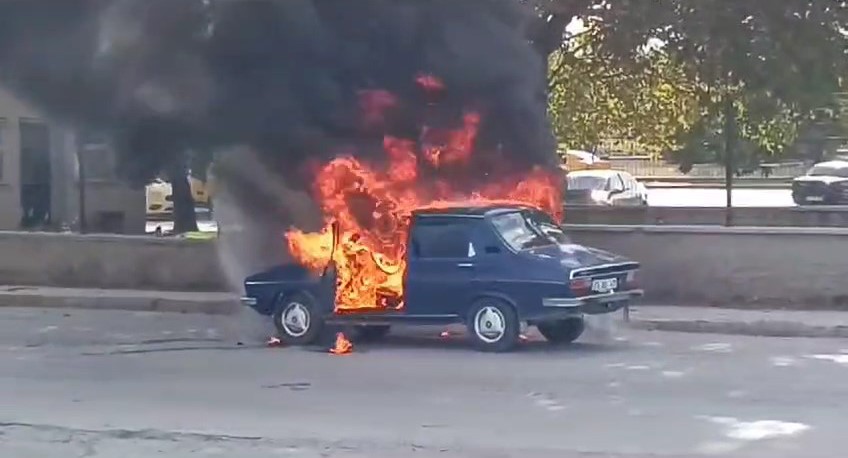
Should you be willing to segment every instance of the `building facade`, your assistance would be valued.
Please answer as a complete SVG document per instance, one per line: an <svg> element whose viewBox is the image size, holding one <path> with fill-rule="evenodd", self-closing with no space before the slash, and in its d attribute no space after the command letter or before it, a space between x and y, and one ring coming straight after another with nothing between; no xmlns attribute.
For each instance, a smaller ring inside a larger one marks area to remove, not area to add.
<svg viewBox="0 0 848 458"><path fill-rule="evenodd" d="M81 229L81 208L85 209L85 227L88 232L143 233L145 228L145 198L143 189L131 189L118 178L115 172L115 156L108 143L92 135L80 134L76 131L49 121L37 111L0 86L0 230L61 230L65 228ZM80 188L80 157L84 165L84 187Z"/></svg>

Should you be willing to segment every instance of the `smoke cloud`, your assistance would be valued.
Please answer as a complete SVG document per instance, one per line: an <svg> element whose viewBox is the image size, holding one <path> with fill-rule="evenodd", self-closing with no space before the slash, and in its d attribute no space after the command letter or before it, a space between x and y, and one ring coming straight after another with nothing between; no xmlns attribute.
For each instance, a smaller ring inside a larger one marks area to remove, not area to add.
<svg viewBox="0 0 848 458"><path fill-rule="evenodd" d="M380 150L372 146L384 132L362 132L361 91L384 89L398 96L399 103L387 132L409 138L421 123L458 125L464 107L478 109L484 117L477 149L504 155L513 166L552 165L554 146L545 112L544 78L540 59L524 38L527 10L514 0L6 0L0 3L0 81L53 116L110 132L121 149L124 172L145 180L183 150L248 146L259 153L264 164L291 179L303 178L297 171L306 160L330 158L342 148L355 148L357 154L367 156ZM415 80L420 75L438 75L447 87L435 108Z"/></svg>

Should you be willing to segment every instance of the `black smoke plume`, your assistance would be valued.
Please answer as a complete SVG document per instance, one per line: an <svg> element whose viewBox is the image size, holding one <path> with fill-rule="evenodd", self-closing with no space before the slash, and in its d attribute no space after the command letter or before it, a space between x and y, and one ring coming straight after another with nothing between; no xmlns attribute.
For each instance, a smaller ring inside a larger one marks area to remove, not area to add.
<svg viewBox="0 0 848 458"><path fill-rule="evenodd" d="M382 158L381 140L384 133L417 140L421 124L436 126L459 126L463 108L477 109L483 117L471 176L460 177L469 184L506 166L512 172L535 165L554 166L554 144L546 115L545 67L524 36L532 14L517 0L0 0L0 83L54 118L80 128L94 128L110 135L119 152L119 171L139 185L184 160L187 151L225 151L216 168L226 190L216 201L216 218L250 233L240 241L220 244L230 278L237 282L250 270L278 260L283 253L282 228L294 222L303 224L306 196L291 197L311 184L306 165L350 150L363 157ZM380 130L362 129L361 93L381 89L396 94L398 107ZM423 74L441 78L446 88L435 95L424 92L415 79Z"/></svg>
<svg viewBox="0 0 848 458"><path fill-rule="evenodd" d="M325 159L353 145L361 156L380 152L361 128L358 93L371 89L385 89L397 95L403 108L387 129L411 139L420 123L456 125L463 107L478 108L484 116L478 147L484 154L498 152L513 167L553 163L553 143L545 113L543 66L523 35L528 12L514 0L5 0L0 3L0 81L57 119L110 132L120 149L122 171L137 181L147 180L188 149L207 150L247 145L258 152L262 164L296 182L305 159ZM447 87L435 111L414 78L424 73L440 77Z"/></svg>

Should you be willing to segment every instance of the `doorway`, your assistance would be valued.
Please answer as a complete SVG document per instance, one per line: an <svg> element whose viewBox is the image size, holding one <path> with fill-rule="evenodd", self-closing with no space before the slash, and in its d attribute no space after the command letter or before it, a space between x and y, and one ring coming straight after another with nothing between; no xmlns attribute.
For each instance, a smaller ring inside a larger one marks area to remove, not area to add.
<svg viewBox="0 0 848 458"><path fill-rule="evenodd" d="M20 142L20 165L21 187L20 201L22 210L21 225L23 229L43 228L49 226L51 218L51 165L50 142L50 129L46 123L35 121L21 120L19 124Z"/></svg>

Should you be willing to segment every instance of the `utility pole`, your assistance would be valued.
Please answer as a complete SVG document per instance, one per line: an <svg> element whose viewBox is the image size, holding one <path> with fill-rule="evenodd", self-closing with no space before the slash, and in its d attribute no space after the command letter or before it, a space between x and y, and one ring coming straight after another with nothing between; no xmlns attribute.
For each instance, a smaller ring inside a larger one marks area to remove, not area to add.
<svg viewBox="0 0 848 458"><path fill-rule="evenodd" d="M85 156L82 143L79 136L79 131L76 132L76 150L78 166L78 201L79 213L78 217L79 223L79 230L81 234L87 233L86 202L86 175Z"/></svg>
<svg viewBox="0 0 848 458"><path fill-rule="evenodd" d="M735 169L734 153L735 147L735 123L736 119L733 101L727 92L724 97L724 117L725 125L724 129L725 139L724 145L725 155L725 173L726 203L725 226L733 226L733 209L732 194Z"/></svg>

